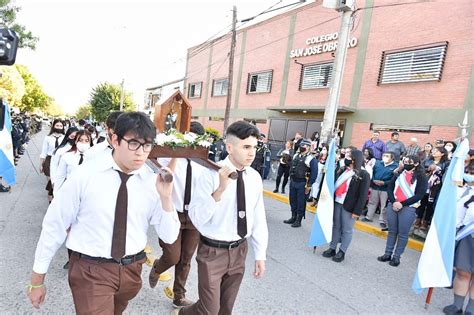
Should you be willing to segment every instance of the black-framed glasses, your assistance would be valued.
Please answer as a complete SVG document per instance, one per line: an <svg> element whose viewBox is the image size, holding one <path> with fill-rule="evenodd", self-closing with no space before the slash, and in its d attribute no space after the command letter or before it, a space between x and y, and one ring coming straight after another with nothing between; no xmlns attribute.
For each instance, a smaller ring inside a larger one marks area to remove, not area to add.
<svg viewBox="0 0 474 315"><path fill-rule="evenodd" d="M143 151L147 153L151 151L153 147L153 143L149 142L142 143L135 139L128 139L122 138L122 140L126 141L128 144L128 149L132 151L137 151L141 146L143 149Z"/></svg>

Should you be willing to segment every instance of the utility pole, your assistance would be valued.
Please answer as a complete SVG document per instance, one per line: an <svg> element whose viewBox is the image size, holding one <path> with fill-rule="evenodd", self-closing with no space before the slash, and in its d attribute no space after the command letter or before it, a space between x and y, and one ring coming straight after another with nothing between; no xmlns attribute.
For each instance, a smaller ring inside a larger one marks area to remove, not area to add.
<svg viewBox="0 0 474 315"><path fill-rule="evenodd" d="M124 99L124 79L122 79L121 86L120 104L120 111L123 111Z"/></svg>
<svg viewBox="0 0 474 315"><path fill-rule="evenodd" d="M231 47L229 55L229 63L228 80L228 84L226 104L224 119L224 134L229 124L230 111L232 95L233 77L234 57L235 53L236 41L236 31L237 13L237 9L235 5L233 7L232 29L231 42Z"/></svg>
<svg viewBox="0 0 474 315"><path fill-rule="evenodd" d="M332 78L332 82L325 111L321 133L321 143L329 143L329 140L334 136L333 133L335 125L340 94L342 86L342 82L350 34L352 15L353 12L351 8L350 10L344 10L342 14L342 20L338 38L338 42L336 52L333 68Z"/></svg>

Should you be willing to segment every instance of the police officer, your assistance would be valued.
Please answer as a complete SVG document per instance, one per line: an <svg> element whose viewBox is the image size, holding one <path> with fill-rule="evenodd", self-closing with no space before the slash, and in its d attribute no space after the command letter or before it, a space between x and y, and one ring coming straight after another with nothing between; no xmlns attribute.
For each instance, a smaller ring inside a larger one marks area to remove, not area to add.
<svg viewBox="0 0 474 315"><path fill-rule="evenodd" d="M255 169L260 175L263 179L264 172L265 154L268 150L267 146L264 142L265 136L264 134L260 134L260 136L257 142L257 146L255 156L255 158L251 165L251 167Z"/></svg>
<svg viewBox="0 0 474 315"><path fill-rule="evenodd" d="M294 156L291 164L290 173L290 186L289 197L292 215L290 219L284 221L284 223L289 224L293 227L301 227L301 219L305 216L306 194L308 194L311 186L315 181L317 177L318 170L317 166L318 162L310 153L311 141L307 139L303 139L300 143L298 152ZM309 183L307 183L307 176L309 173Z"/></svg>

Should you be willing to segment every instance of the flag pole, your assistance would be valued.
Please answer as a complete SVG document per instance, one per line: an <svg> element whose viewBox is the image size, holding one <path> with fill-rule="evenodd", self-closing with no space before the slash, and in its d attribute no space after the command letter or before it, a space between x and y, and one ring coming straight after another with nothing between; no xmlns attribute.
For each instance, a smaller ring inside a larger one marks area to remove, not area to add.
<svg viewBox="0 0 474 315"><path fill-rule="evenodd" d="M425 302L425 307L423 308L427 309L428 309L428 308L430 304L433 291L433 287L430 287L428 290L427 296Z"/></svg>

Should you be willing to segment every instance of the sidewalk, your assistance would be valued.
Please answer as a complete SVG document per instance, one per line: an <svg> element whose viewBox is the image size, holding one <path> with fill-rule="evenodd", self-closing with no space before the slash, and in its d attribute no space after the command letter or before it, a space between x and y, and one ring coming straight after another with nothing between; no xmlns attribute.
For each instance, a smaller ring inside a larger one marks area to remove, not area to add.
<svg viewBox="0 0 474 315"><path fill-rule="evenodd" d="M286 204L289 204L289 182L287 185L285 194L279 193L272 193L275 188L275 181L267 179L263 181L264 191L264 196L272 198ZM388 234L386 231L382 231L378 224L378 220L374 220L374 222L367 222L356 221L355 226L356 229L386 239ZM418 251L422 251L423 247L423 242L410 237L407 245L408 247ZM315 213L317 208L307 205L306 209L308 212Z"/></svg>

